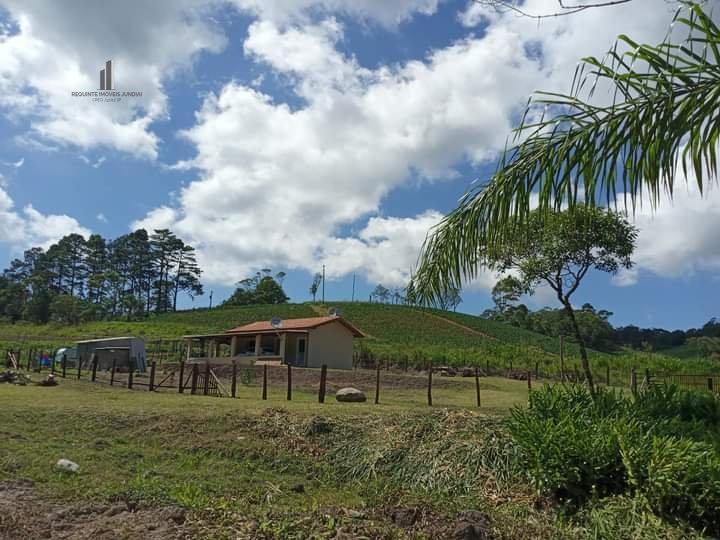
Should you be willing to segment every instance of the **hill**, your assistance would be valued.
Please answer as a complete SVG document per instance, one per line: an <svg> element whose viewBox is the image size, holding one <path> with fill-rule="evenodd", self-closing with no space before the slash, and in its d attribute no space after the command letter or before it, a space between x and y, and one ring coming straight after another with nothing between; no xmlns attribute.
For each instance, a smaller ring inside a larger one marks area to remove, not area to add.
<svg viewBox="0 0 720 540"><path fill-rule="evenodd" d="M365 332L368 338L357 342L358 350L381 360L422 366L430 362L463 365L473 364L482 365L489 364L500 367L531 368L537 360L545 368L558 364L559 350L557 339L469 315L399 305L340 302L331 304L340 309L342 315ZM307 304L268 305L189 310L157 315L141 321L99 321L70 326L21 323L0 325L0 347L16 349L43 348L52 349L82 339L123 335L132 335L151 340L174 340L189 334L218 332L238 325L279 316L284 319L326 314L329 305ZM577 347L569 342L565 349L568 361L577 356Z"/></svg>

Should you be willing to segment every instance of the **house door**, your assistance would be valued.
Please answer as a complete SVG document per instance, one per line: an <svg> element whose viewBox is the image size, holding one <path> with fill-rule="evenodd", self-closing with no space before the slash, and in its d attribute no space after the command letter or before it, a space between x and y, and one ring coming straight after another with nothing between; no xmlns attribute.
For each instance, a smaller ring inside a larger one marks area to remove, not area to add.
<svg viewBox="0 0 720 540"><path fill-rule="evenodd" d="M303 338L298 338L297 343L297 347L296 360L295 364L299 366L305 366L306 348L306 338L302 337Z"/></svg>

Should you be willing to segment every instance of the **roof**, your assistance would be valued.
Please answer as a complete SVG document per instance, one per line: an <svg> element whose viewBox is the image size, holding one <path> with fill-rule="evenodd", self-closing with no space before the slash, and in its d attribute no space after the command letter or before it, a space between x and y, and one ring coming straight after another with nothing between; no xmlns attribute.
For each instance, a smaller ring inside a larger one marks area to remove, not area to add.
<svg viewBox="0 0 720 540"><path fill-rule="evenodd" d="M122 336L120 337L111 337L94 339L84 340L79 340L75 342L79 344L82 343L89 343L100 342L120 340L136 340L140 339L135 337L129 336Z"/></svg>
<svg viewBox="0 0 720 540"><path fill-rule="evenodd" d="M324 316L319 317L288 319L282 321L282 325L278 328L273 327L269 321L260 321L237 327L227 330L225 334L250 334L254 333L279 332L306 331L316 328L323 325L336 322L341 324L347 328L355 337L366 337L363 333L344 318L336 316Z"/></svg>

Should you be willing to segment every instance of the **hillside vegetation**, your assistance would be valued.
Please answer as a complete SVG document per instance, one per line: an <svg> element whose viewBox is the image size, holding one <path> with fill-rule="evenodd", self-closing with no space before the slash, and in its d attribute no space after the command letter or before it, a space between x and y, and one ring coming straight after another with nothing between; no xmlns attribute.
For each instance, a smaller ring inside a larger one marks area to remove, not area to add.
<svg viewBox="0 0 720 540"><path fill-rule="evenodd" d="M40 325L24 322L0 325L0 348L20 350L26 354L31 349L51 349L70 344L75 340L124 335L131 335L151 340L174 340L186 335L218 332L240 325L277 316L284 319L325 315L330 305L339 309L342 315L367 334L367 339L355 340L360 355L386 363L422 367L429 364L474 365L499 369L535 369L536 361L541 374L556 375L560 370L559 339L471 315L399 305L357 302L339 302L327 305L311 304L289 304L225 307L181 311L153 316L137 321L96 321L73 325L46 324ZM712 363L692 359L679 360L657 355L632 354L618 355L590 351L593 369L603 372L608 364L614 376L625 382L631 367L680 371L687 370L700 373L717 371ZM566 370L573 371L578 360L577 345L566 339L564 348ZM169 352L170 346L165 344L162 349Z"/></svg>

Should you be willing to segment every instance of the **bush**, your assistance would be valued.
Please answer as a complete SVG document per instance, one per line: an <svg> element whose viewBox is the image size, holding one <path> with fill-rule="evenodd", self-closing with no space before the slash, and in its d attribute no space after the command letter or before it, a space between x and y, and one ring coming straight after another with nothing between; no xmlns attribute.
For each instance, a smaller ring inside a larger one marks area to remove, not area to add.
<svg viewBox="0 0 720 540"><path fill-rule="evenodd" d="M710 394L673 388L652 388L634 400L601 388L593 399L584 387L555 385L532 393L530 409L515 408L512 412L509 428L521 451L531 483L540 493L553 495L571 509L577 509L590 498L597 499L610 495L630 494L641 498L655 514L664 518L685 523L714 534L720 533L720 461L718 427L720 416L720 399Z"/></svg>
<svg viewBox="0 0 720 540"><path fill-rule="evenodd" d="M557 385L532 394L532 409L515 408L511 413L510 430L516 442L523 451L532 485L541 493L549 494L572 506L583 502L590 497L622 492L626 484L617 437L614 433L615 420L623 406L621 395L605 390L599 390L596 401L580 386L565 387Z"/></svg>

